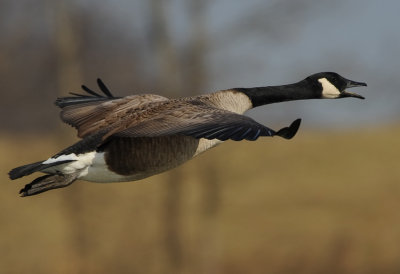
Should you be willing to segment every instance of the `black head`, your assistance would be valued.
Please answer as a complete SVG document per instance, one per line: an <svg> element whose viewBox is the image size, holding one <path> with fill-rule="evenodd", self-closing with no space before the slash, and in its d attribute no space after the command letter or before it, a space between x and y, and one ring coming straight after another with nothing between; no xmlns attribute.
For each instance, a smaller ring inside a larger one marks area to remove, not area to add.
<svg viewBox="0 0 400 274"><path fill-rule="evenodd" d="M356 82L345 78L334 72L321 72L312 75L306 78L306 81L310 82L310 85L317 86L320 93L320 98L331 99L349 97L353 97L361 99L364 99L364 97L355 93L349 92L344 89L354 87L363 86L367 86L367 84L362 82Z"/></svg>

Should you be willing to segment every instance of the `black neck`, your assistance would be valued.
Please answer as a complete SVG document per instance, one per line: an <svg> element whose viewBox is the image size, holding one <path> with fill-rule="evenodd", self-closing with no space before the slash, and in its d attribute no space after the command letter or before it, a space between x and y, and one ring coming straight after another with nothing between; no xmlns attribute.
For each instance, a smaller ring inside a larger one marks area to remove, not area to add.
<svg viewBox="0 0 400 274"><path fill-rule="evenodd" d="M296 100L312 99L319 98L317 91L318 87L313 87L305 80L293 84L278 86L255 87L251 88L238 88L232 89L241 92L247 95L250 99L252 101L253 107L261 106L262 105L280 102Z"/></svg>

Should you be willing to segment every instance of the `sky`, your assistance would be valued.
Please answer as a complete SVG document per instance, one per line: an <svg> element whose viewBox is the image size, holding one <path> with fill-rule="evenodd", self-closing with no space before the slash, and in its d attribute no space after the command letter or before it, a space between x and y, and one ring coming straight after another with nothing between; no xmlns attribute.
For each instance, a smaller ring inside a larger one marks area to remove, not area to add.
<svg viewBox="0 0 400 274"><path fill-rule="evenodd" d="M231 51L219 51L213 66L216 73L224 68L219 65L220 60L227 60L232 65L239 63L233 78L227 73L216 86L247 86L268 84L275 85L290 83L300 80L313 73L321 71L335 71L352 80L367 82L368 87L353 90L366 96L366 100L349 99L338 101L326 100L297 102L273 105L254 111L251 115L264 122L271 120L281 120L288 113L305 118L305 125L311 127L351 127L360 128L380 124L387 124L399 121L400 111L400 92L396 90L400 83L400 59L399 54L400 44L399 17L400 3L396 1L342 1L336 4L320 4L298 21L289 24L300 24L293 29L283 28L282 33L284 43L271 42L261 35L253 40L240 41Z"/></svg>
<svg viewBox="0 0 400 274"><path fill-rule="evenodd" d="M204 93L229 88L287 84L297 82L314 73L325 71L334 71L349 79L367 83L368 87L357 88L352 90L365 96L365 100L350 98L338 100L315 100L292 102L264 106L249 112L250 116L267 125L286 124L297 118L303 118L303 127L314 128L361 128L400 123L400 93L398 89L400 82L400 59L399 55L400 43L399 18L400 2L393 0L374 1L370 0L340 0L334 1L324 0L274 1L257 0L239 1L217 0L206 1L205 18L205 28L208 39L208 50L205 56L208 80ZM100 29L107 29L115 33L114 41L104 39L104 43L118 42L118 39L135 39L145 60L150 64L154 54L148 44L149 20L149 1L141 0L69 0L92 14L100 15L101 21ZM167 17L175 51L181 51L183 43L190 37L189 14L187 10L187 0L169 0L167 5ZM24 19L30 15L36 23L35 27L43 29L43 33L55 23L45 18L33 0L25 0L31 4L29 14L15 12L15 18L21 18L20 25L25 23ZM16 22L10 20L3 29L13 31ZM165 94L163 90L155 90L151 93ZM150 65L139 69L151 70L154 68ZM15 4L16 9L27 10ZM44 39L39 35L31 39Z"/></svg>
<svg viewBox="0 0 400 274"><path fill-rule="evenodd" d="M366 82L368 87L353 90L367 97L364 101L353 99L295 102L266 106L250 112L251 116L264 123L275 123L284 119L302 117L306 122L302 123L307 127L360 128L376 125L395 123L399 121L400 111L400 93L396 90L399 84L400 60L399 55L400 43L399 18L400 2L392 0L378 1L369 0L333 1L315 1L305 7L298 6L300 16L283 15L269 20L268 5L279 5L279 1L230 1L222 0L210 2L205 13L207 33L211 39L209 54L207 54L208 74L211 80L205 92L234 87L241 87L288 84L298 81L314 73L322 71L335 71L349 79ZM178 44L188 36L185 24L187 19L182 7L184 1L174 0L169 7L168 13L172 23L171 33ZM129 27L134 26L135 32L140 40L141 33L145 30L142 16L131 16L128 7L132 2L121 0L118 17ZM255 30L249 25L249 30L241 33L237 38L226 41L219 38L237 26L247 25L250 16L258 17L259 24ZM135 1L136 14L141 10L145 11L146 7L142 1ZM266 31L262 31L264 21ZM274 29L271 33L271 24Z"/></svg>

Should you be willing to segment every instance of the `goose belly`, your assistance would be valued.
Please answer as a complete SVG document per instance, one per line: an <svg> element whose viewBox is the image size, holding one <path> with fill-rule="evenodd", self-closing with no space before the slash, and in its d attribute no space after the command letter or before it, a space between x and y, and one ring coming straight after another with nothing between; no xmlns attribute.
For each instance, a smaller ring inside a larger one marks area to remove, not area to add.
<svg viewBox="0 0 400 274"><path fill-rule="evenodd" d="M171 169L180 165L201 153L222 142L218 140L197 139L187 136L165 136L163 137L123 138L123 137L113 139L105 145L95 154L94 158L85 175L81 176L80 179L96 182L118 182L139 180Z"/></svg>

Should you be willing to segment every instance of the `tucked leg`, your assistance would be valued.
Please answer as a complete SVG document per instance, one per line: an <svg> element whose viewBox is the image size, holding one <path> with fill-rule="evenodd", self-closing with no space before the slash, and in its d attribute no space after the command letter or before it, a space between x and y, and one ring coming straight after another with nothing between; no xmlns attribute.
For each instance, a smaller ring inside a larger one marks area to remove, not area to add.
<svg viewBox="0 0 400 274"><path fill-rule="evenodd" d="M38 194L52 189L61 188L65 187L73 183L76 179L76 174L66 174L68 175L60 174L50 175L45 175L37 178L33 181L25 186L24 188L20 190L21 197L30 196Z"/></svg>

